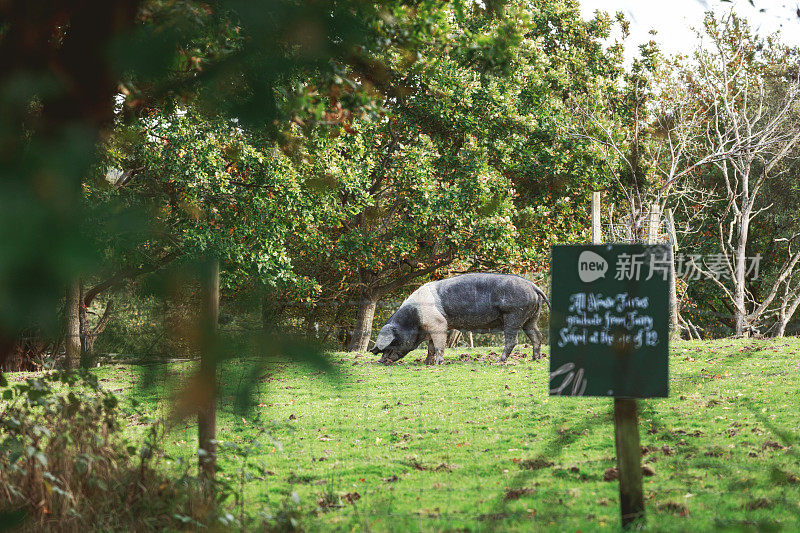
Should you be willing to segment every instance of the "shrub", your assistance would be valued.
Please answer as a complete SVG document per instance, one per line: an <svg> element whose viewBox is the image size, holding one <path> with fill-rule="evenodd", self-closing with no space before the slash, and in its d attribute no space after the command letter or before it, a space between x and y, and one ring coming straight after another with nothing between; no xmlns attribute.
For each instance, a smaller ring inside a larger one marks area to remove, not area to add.
<svg viewBox="0 0 800 533"><path fill-rule="evenodd" d="M293 494L271 512L266 508L246 513L245 488L251 482L263 483L268 471L256 458L261 434L250 445L222 444L219 448L226 460L219 464L221 474L225 463L232 467L228 474L219 476L214 486L190 473L196 471L196 455L189 459L166 456L160 448L167 430L162 422L143 420L152 424L137 447L124 438L122 427L125 417L114 394L101 388L96 377L89 370L55 371L42 373L10 385L0 372L0 530L15 526L24 531L144 531L249 528L268 531L299 531L302 513L297 495Z"/></svg>
<svg viewBox="0 0 800 533"><path fill-rule="evenodd" d="M152 426L145 441L138 449L123 439L120 424L121 415L116 396L100 388L96 378L86 371L55 371L10 385L0 376L3 403L0 410L0 517L19 522L22 529L70 531L87 530L157 530L198 524L197 516L208 516L200 484L188 475L171 480L154 467L155 445L160 439L158 425Z"/></svg>

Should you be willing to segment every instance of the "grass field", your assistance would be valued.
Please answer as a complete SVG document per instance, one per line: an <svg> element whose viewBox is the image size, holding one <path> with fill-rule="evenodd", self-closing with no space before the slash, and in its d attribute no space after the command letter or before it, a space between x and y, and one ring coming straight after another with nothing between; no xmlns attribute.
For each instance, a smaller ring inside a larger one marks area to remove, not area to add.
<svg viewBox="0 0 800 533"><path fill-rule="evenodd" d="M267 473L245 481L246 509L301 510L301 525L305 530L358 531L586 531L619 529L618 484L604 479L604 472L615 465L610 399L550 398L546 394L547 359L531 362L528 349L518 347L509 364L496 364L497 349L450 349L445 367L427 367L416 361L423 352L413 352L402 363L389 367L378 365L371 354L334 353L329 356L341 370L338 381L287 363L279 363L263 376L251 408L244 413L233 410L233 399L241 385L247 363L226 366L221 376L222 393L219 420L223 476L236 483L246 449L250 463L260 463ZM800 456L797 444L800 425L800 360L798 339L674 342L671 355L670 399L640 401L640 424L644 458L652 473L644 479L648 531L772 530L800 531ZM165 388L140 389L139 367L119 365L97 370L104 385L117 390L122 398L139 397L147 413L164 413L169 407ZM191 458L196 446L196 427L182 424L168 433L166 447L169 456ZM190 364L173 364L169 370L179 376L191 370ZM130 424L132 435L137 427L133 416Z"/></svg>

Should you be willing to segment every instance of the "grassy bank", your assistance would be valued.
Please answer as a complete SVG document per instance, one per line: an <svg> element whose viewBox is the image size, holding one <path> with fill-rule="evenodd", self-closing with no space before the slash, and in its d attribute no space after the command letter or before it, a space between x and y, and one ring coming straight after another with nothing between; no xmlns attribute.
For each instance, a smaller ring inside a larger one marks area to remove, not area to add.
<svg viewBox="0 0 800 533"><path fill-rule="evenodd" d="M439 531L456 530L615 530L619 525L617 483L603 479L615 463L610 399L549 398L546 393L547 359L531 362L528 349L518 348L509 365L496 364L496 349L448 349L446 366L429 368L416 361L423 353L415 352L394 367L379 366L372 355L335 353L330 356L340 370L338 381L287 363L279 363L262 376L247 412L234 410L234 397L243 389L247 363L229 364L223 369L219 432L223 473L230 482L243 483L247 512L265 509L271 514L299 511L302 526L309 530ZM800 424L800 342L794 339L674 343L671 356L671 398L640 402L641 434L645 462L652 474L644 479L648 531L712 530L800 530L800 457L796 445ZM167 413L171 403L165 386L141 388L148 375L139 367L120 365L97 369L102 383L126 399L136 396L147 414ZM183 423L168 433L167 454L191 461L196 445L196 427ZM191 370L190 364L173 364L168 368L177 380ZM260 468L253 479L243 476L242 461ZM129 431L141 430L132 416Z"/></svg>

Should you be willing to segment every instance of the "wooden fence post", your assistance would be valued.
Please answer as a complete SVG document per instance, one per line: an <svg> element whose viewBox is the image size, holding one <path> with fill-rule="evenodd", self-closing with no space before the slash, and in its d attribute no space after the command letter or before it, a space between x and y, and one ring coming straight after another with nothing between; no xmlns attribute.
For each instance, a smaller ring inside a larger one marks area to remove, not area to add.
<svg viewBox="0 0 800 533"><path fill-rule="evenodd" d="M671 208L666 210L667 217L669 228L669 241L672 246L673 262L673 267L671 271L669 283L670 297L670 322L671 328L676 335L680 336L679 310L678 307L676 279L676 254L678 250L678 245L674 223L673 212Z"/></svg>
<svg viewBox="0 0 800 533"><path fill-rule="evenodd" d="M219 313L219 260L213 260L208 262L204 270L203 289L203 305L200 336L202 344L199 377L202 388L203 399L198 411L198 456L199 476L209 482L213 482L216 471L216 408L217 392L216 388L217 360L216 331Z"/></svg>
<svg viewBox="0 0 800 533"><path fill-rule="evenodd" d="M656 244L659 238L660 220L660 206L656 203L652 203L649 215L648 232L648 244Z"/></svg>
<svg viewBox="0 0 800 533"><path fill-rule="evenodd" d="M593 244L602 244L602 231L600 213L601 206L600 197L600 192L592 192L591 213L592 243Z"/></svg>

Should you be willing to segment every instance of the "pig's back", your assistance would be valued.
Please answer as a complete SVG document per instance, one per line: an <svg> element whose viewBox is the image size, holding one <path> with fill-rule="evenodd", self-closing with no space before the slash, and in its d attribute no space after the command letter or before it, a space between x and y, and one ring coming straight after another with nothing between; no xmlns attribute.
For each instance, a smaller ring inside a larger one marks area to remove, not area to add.
<svg viewBox="0 0 800 533"><path fill-rule="evenodd" d="M498 327L501 323L502 315L510 312L535 308L539 305L539 294L535 285L531 282L515 275L484 273L474 273L457 276L432 283L435 290L438 305L447 319L450 327L458 328L479 327Z"/></svg>

